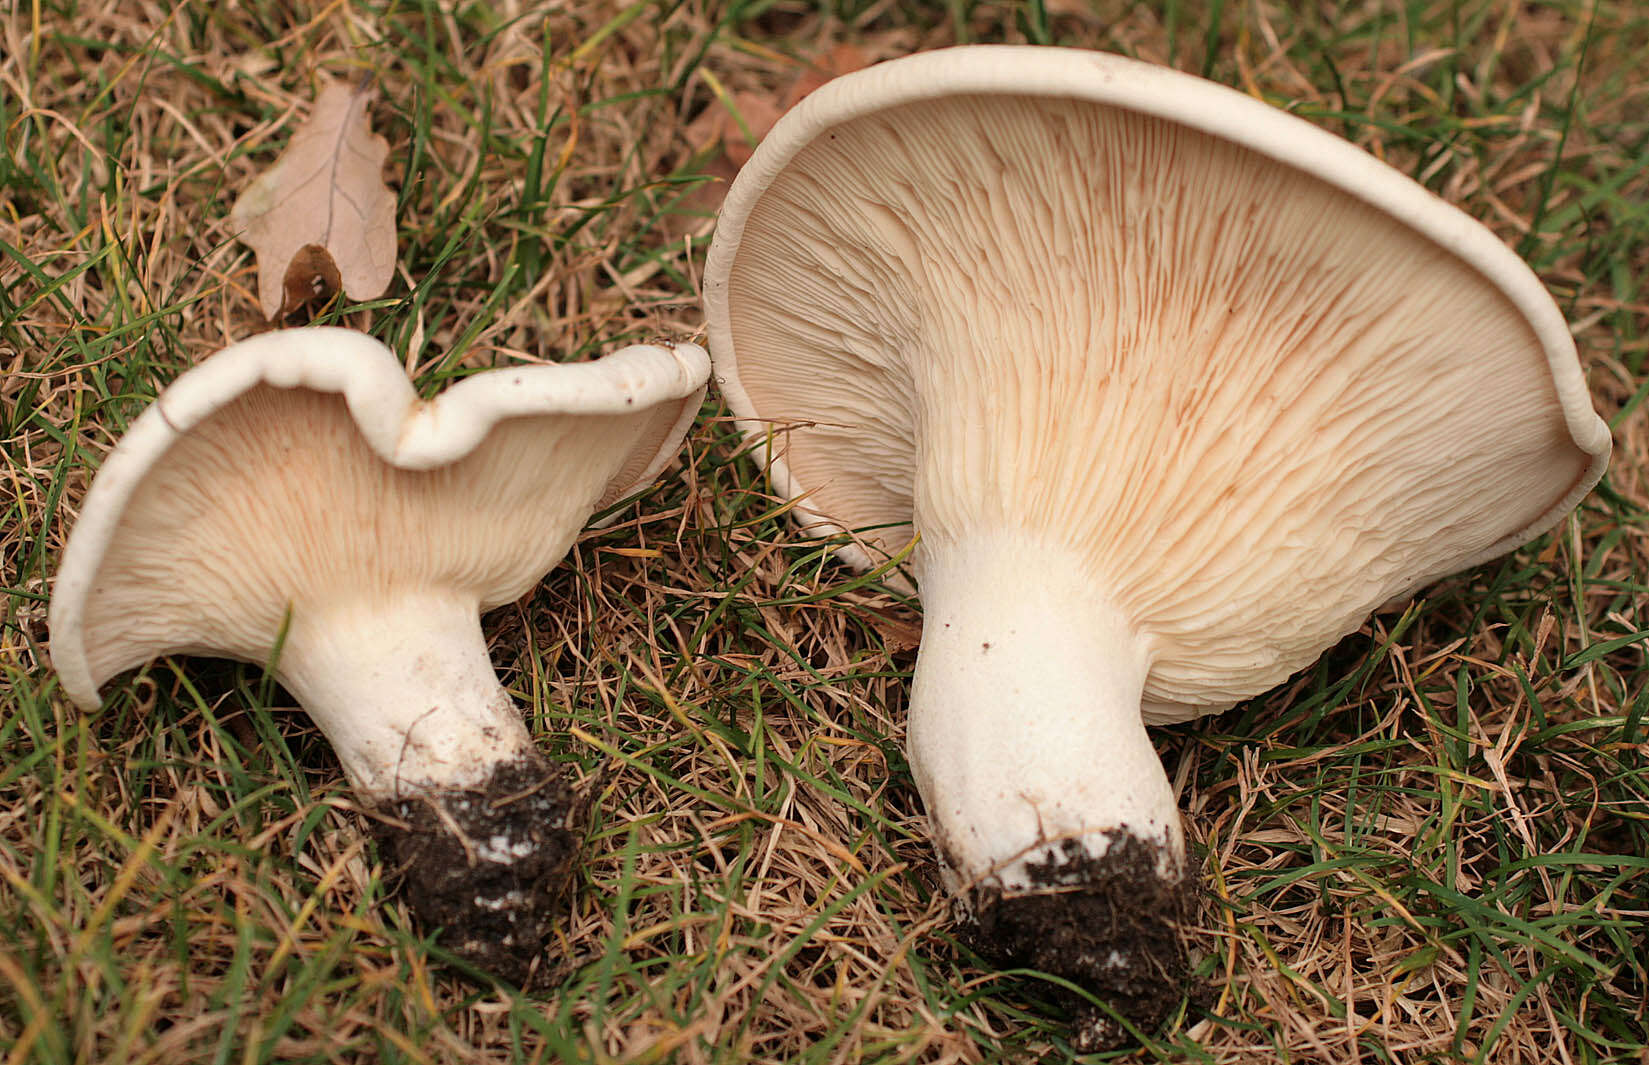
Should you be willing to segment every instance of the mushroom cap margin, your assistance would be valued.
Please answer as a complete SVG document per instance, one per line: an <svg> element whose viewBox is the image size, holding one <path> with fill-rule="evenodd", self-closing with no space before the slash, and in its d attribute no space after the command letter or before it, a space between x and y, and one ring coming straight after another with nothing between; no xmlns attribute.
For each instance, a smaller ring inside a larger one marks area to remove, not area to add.
<svg viewBox="0 0 1649 1065"><path fill-rule="evenodd" d="M1040 96L1082 100L1169 121L1232 143L1318 179L1372 207L1455 255L1501 291L1525 316L1543 349L1567 429L1576 447L1591 459L1581 476L1551 508L1465 563L1466 569L1500 555L1553 526L1587 494L1606 468L1611 447L1608 427L1594 411L1568 325L1530 267L1476 220L1359 148L1303 120L1229 88L1181 72L1106 53L1024 45L972 45L906 56L837 78L810 95L779 121L734 181L722 206L702 285L715 377L747 440L755 442L776 489L789 500L808 494L770 443L769 428L740 382L730 315L729 282L747 220L758 201L799 152L832 127L894 107L962 94ZM849 533L813 506L795 505L799 523L824 537ZM879 562L856 543L838 547L838 555L856 569L870 569Z"/></svg>
<svg viewBox="0 0 1649 1065"><path fill-rule="evenodd" d="M84 645L83 613L105 554L133 494L173 443L215 412L259 385L341 395L362 438L385 463L406 470L428 470L454 462L473 451L499 421L523 416L622 414L677 400L684 405L664 442L638 474L608 489L609 502L650 481L675 452L705 390L710 369L707 353L695 344L631 345L593 362L499 368L475 373L427 402L420 399L393 353L382 342L356 331L331 326L269 332L233 344L179 375L133 423L97 471L58 567L49 608L50 656L67 695L82 709L96 708L101 700Z"/></svg>

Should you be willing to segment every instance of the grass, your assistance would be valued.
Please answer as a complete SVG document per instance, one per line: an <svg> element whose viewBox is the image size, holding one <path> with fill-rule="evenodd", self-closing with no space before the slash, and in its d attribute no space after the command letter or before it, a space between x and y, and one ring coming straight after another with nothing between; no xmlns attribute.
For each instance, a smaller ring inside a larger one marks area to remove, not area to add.
<svg viewBox="0 0 1649 1065"><path fill-rule="evenodd" d="M951 938L919 806L900 748L913 616L907 604L796 538L711 398L677 470L521 601L488 617L495 661L549 749L579 772L597 797L582 891L546 989L527 994L464 981L384 893L381 867L327 747L252 667L166 659L110 685L100 712L76 714L55 686L46 655L49 580L93 469L160 386L206 354L257 329L251 255L223 231L232 199L275 156L322 73L375 77L399 195L400 273L386 298L323 313L388 340L427 390L477 365L584 357L624 340L700 331L695 286L711 221L701 179L716 155L686 132L716 91L779 94L807 56L851 40L876 57L967 40L1073 44L1134 54L1234 84L1358 142L1491 226L1533 264L1573 323L1596 403L1616 433L1613 469L1568 523L1510 557L1439 584L1402 612L1379 615L1292 682L1223 716L1155 733L1208 884L1198 972L1210 990L1121 1061L1641 1062L1649 1059L1649 97L1641 75L1649 18L1632 0L1412 0L1316 5L838 0L520 3L150 4L42 0L0 12L0 411L7 491L0 495L0 1046L12 1061L994 1061L1068 1057L1064 1027L1037 974L991 972Z"/></svg>

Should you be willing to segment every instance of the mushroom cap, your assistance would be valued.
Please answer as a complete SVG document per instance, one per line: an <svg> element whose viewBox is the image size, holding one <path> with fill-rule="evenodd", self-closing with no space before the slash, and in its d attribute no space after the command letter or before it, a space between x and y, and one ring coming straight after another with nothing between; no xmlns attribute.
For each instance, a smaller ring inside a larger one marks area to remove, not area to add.
<svg viewBox="0 0 1649 1065"><path fill-rule="evenodd" d="M842 557L862 568L897 554L919 529L922 552L1007 528L1079 554L1085 580L1132 618L1152 644L1145 716L1168 721L1226 707L1286 679L1379 606L1438 577L1500 555L1556 523L1600 478L1610 449L1608 430L1594 412L1565 320L1530 269L1481 224L1349 143L1250 97L1185 74L1097 52L1020 46L970 46L910 56L842 77L817 90L777 124L729 189L706 267L704 297L716 377L745 434L760 444L776 487L813 531L856 534Z"/></svg>
<svg viewBox="0 0 1649 1065"><path fill-rule="evenodd" d="M262 661L275 648L290 611L314 611L436 592L474 599L482 609L519 598L560 559L592 512L651 480L675 454L704 394L709 357L695 345L629 347L590 363L504 368L473 374L427 402L419 398L390 349L364 334L333 327L270 332L230 346L182 375L140 416L104 462L86 497L58 571L50 611L52 660L69 697L87 709L99 703L98 687L112 675L164 653L196 653Z"/></svg>

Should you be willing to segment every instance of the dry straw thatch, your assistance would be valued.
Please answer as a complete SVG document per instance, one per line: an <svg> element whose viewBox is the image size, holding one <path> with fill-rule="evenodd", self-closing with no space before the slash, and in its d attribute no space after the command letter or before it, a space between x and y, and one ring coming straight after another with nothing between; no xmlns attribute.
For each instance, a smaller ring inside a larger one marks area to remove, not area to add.
<svg viewBox="0 0 1649 1065"><path fill-rule="evenodd" d="M322 74L376 77L399 205L400 271L385 299L321 314L383 335L425 386L477 365L585 357L621 341L700 330L695 287L714 199L693 177L720 164L688 130L719 97L783 94L810 57L849 41L872 58L968 40L1041 40L1115 50L1207 74L1296 109L1408 171L1521 247L1569 314L1618 453L1608 481L1567 526L1508 560L1446 582L1410 613L1382 615L1287 687L1223 717L1157 734L1211 889L1201 917L1208 993L1131 1060L1572 1062L1639 1059L1649 1035L1649 683L1643 610L1649 582L1649 215L1649 95L1639 78L1649 20L1630 0L1517 4L1472 0L1354 5L850 2L418 5L204 5L65 0L0 13L0 345L6 458L0 718L0 1042L16 1060L995 1061L1065 1055L1061 1025L1033 977L989 972L949 938L918 803L899 749L916 619L909 605L797 540L716 410L707 410L675 475L582 544L539 590L489 618L495 660L553 751L578 767L597 796L584 893L539 991L478 990L442 967L394 906L334 763L254 669L173 661L114 685L101 713L81 718L53 688L45 654L44 595L92 468L159 385L205 354L260 327L251 254L227 237L228 206L280 149Z"/></svg>

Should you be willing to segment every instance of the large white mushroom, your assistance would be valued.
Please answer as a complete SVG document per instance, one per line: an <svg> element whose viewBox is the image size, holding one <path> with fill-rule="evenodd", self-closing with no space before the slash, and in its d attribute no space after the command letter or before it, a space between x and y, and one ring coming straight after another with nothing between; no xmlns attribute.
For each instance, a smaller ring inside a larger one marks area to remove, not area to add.
<svg viewBox="0 0 1649 1065"><path fill-rule="evenodd" d="M1389 600L1509 550L1559 521L1599 478L1610 450L1563 318L1532 272L1484 227L1354 146L1254 99L1187 75L1099 53L1026 47L968 47L908 57L832 81L781 120L730 188L709 257L703 288L716 375L746 434L760 442L774 482L813 531L857 537L841 554L863 567L909 546L926 619L909 710L908 756L953 885L997 955L1084 982L1141 1024L1177 999L1174 917L1186 860L1176 800L1143 726L1219 711L1284 681ZM1116 1034L1089 1015L1088 1042Z"/></svg>
<svg viewBox="0 0 1649 1065"><path fill-rule="evenodd" d="M409 901L428 925L446 927L445 945L486 968L519 982L541 950L574 871L577 803L558 771L539 755L517 709L495 675L478 619L481 611L519 598L561 559L592 513L652 479L674 455L704 393L709 358L695 345L629 347L591 363L497 369L469 376L431 401L420 400L389 349L361 333L319 327L270 333L233 345L180 376L133 425L99 470L64 553L51 602L51 655L65 691L81 708L97 708L101 683L165 653L222 656L266 665L326 734L359 797L386 816L379 834L397 867L417 866L405 880Z"/></svg>

